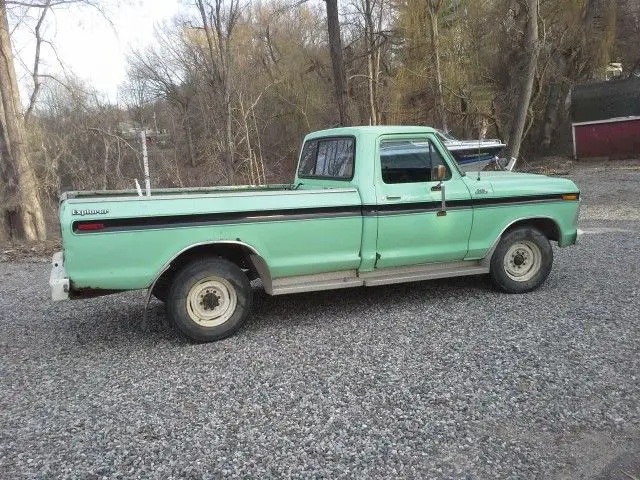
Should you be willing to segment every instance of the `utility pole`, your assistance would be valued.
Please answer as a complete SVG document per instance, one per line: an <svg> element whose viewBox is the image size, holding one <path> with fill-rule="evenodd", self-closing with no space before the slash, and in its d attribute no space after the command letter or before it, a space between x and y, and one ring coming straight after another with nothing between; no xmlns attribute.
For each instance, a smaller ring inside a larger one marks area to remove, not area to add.
<svg viewBox="0 0 640 480"><path fill-rule="evenodd" d="M150 180L148 160L148 155L147 150L145 129L142 127L140 134L142 144L143 164L145 180L145 190L146 196L151 196Z"/></svg>

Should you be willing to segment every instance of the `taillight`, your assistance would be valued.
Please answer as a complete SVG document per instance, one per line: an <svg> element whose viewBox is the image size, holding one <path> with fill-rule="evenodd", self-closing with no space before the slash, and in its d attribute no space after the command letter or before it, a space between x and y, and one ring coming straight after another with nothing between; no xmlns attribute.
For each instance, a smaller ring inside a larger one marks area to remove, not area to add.
<svg viewBox="0 0 640 480"><path fill-rule="evenodd" d="M77 227L78 232L79 231L95 231L104 229L105 227L103 223L79 223Z"/></svg>

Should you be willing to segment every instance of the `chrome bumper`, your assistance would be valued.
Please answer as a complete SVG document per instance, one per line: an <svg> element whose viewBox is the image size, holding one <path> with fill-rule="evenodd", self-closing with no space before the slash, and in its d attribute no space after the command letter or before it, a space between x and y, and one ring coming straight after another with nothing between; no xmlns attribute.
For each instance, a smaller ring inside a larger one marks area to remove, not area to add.
<svg viewBox="0 0 640 480"><path fill-rule="evenodd" d="M63 252L59 251L54 254L52 260L52 266L49 283L51 292L51 297L53 301L69 300L70 284L69 280L66 276L66 273L63 262Z"/></svg>
<svg viewBox="0 0 640 480"><path fill-rule="evenodd" d="M575 242L574 245L577 245L579 242L581 238L584 233L584 231L580 229L577 229Z"/></svg>

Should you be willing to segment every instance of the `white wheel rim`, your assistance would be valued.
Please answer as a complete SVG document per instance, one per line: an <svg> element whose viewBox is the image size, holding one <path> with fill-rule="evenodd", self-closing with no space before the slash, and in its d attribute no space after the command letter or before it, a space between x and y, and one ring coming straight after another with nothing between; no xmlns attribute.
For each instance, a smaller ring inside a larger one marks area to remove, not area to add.
<svg viewBox="0 0 640 480"><path fill-rule="evenodd" d="M191 287L187 296L187 311L192 320L201 326L210 327L218 326L229 320L235 311L237 304L237 294L235 289L231 283L225 279L218 277L208 277L199 281Z"/></svg>
<svg viewBox="0 0 640 480"><path fill-rule="evenodd" d="M531 241L524 240L515 243L509 248L504 258L504 270L508 277L515 281L522 282L528 281L532 278L539 272L541 265L542 255L539 247Z"/></svg>

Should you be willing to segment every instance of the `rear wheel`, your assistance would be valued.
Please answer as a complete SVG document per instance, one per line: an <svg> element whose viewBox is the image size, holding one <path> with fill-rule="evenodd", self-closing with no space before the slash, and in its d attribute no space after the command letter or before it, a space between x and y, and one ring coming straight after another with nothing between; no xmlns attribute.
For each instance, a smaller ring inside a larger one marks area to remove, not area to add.
<svg viewBox="0 0 640 480"><path fill-rule="evenodd" d="M553 252L549 240L537 229L530 227L519 227L505 234L494 251L491 261L490 274L495 285L501 290L508 293L523 293L531 291L537 288L545 281L551 270L553 261Z"/></svg>
<svg viewBox="0 0 640 480"><path fill-rule="evenodd" d="M220 258L208 257L191 262L177 272L173 279L167 295L167 312L170 319L183 334L192 340L205 342L223 339L235 333L249 316L252 302L252 292L249 280L242 270L232 262Z"/></svg>

